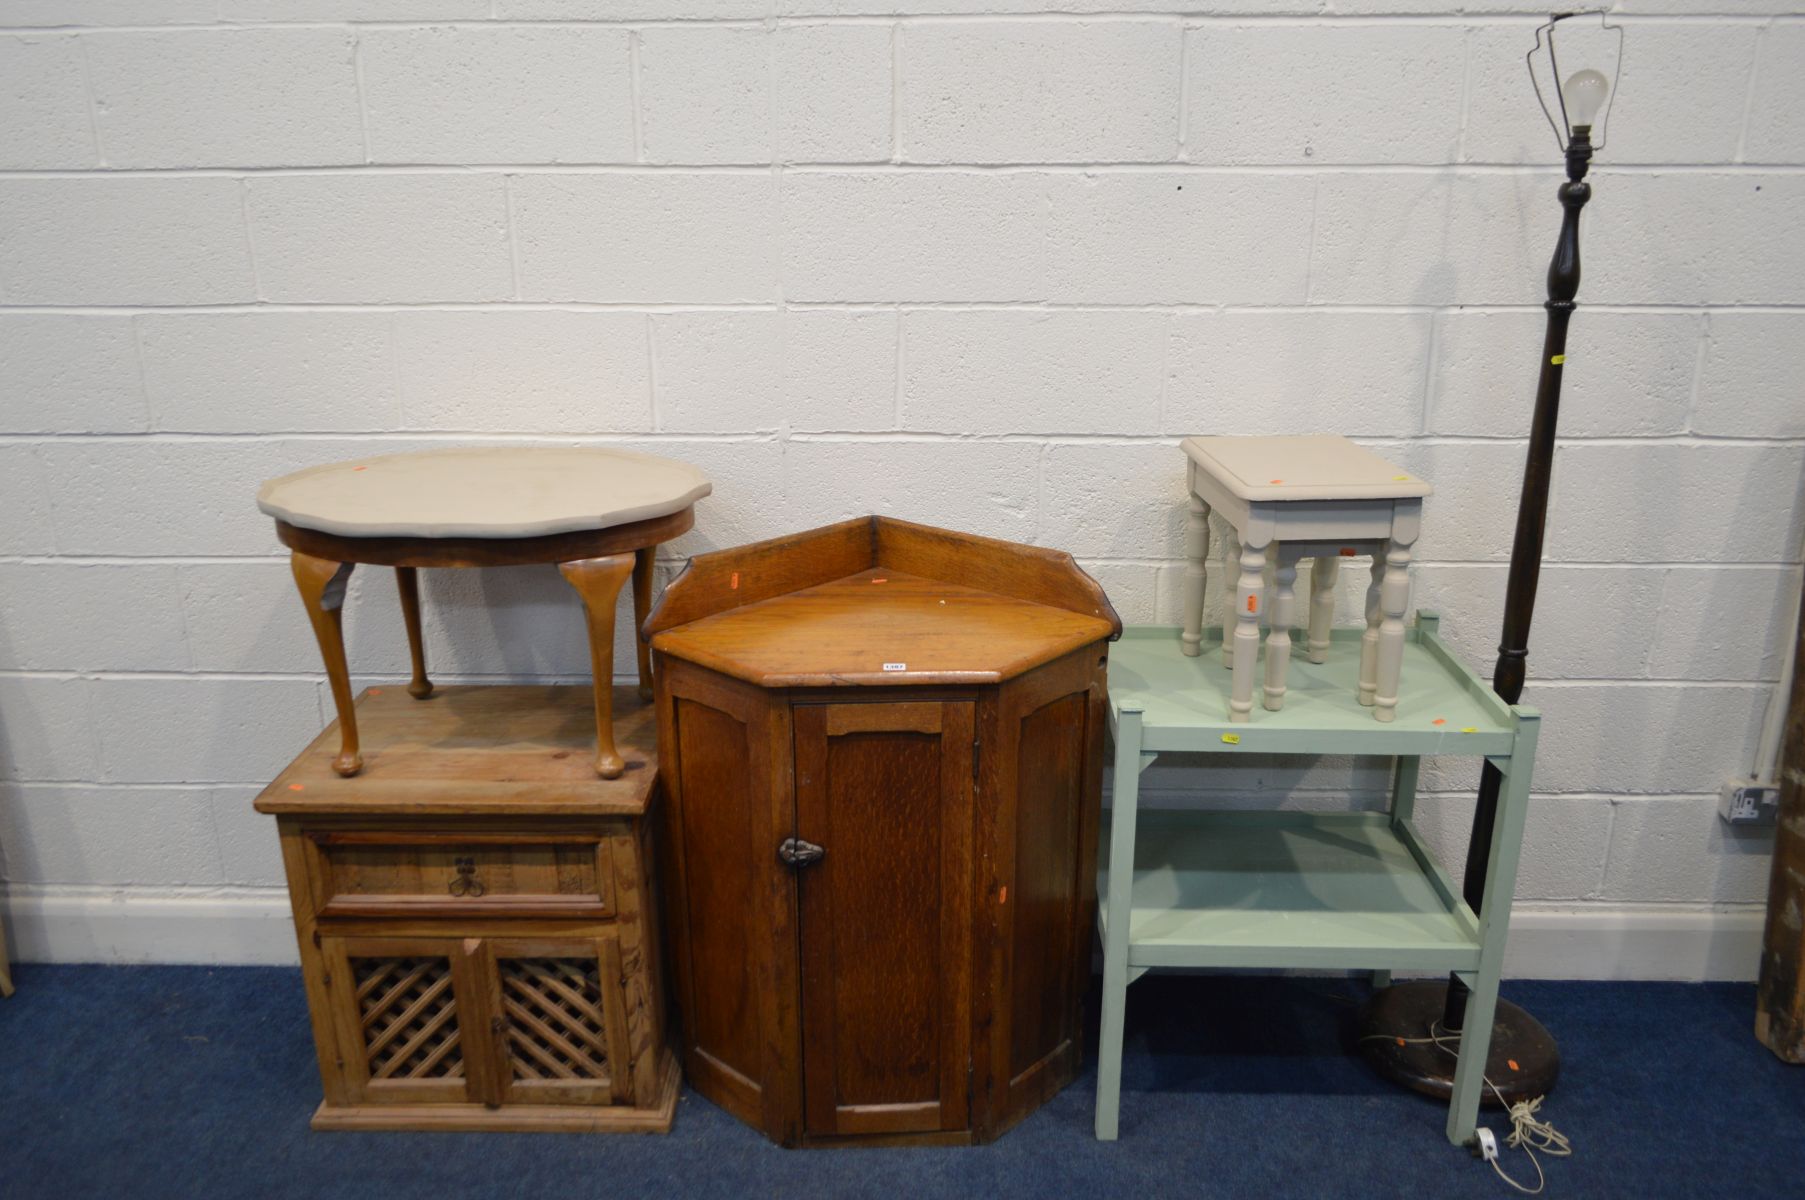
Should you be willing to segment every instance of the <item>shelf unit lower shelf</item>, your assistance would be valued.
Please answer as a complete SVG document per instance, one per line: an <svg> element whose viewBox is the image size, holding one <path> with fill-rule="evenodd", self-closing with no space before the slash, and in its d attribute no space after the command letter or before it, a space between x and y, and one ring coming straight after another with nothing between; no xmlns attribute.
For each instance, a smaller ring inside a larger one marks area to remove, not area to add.
<svg viewBox="0 0 1805 1200"><path fill-rule="evenodd" d="M1408 824L1380 813L1142 811L1136 840L1128 957L1130 970L1156 967L1283 968L1467 971L1477 967L1482 946L1478 920ZM1109 895L1107 866L1099 874L1099 895ZM1109 937L1105 908L1098 909L1104 939Z"/></svg>

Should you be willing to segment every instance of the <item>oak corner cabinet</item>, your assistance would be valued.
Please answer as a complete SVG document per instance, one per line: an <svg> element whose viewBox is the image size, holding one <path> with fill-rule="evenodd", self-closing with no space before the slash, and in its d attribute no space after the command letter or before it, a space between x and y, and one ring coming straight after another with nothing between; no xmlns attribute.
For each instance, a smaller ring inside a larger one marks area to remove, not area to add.
<svg viewBox="0 0 1805 1200"><path fill-rule="evenodd" d="M355 703L365 742L363 770L350 778L335 771L339 732L330 726L256 799L257 810L277 816L324 1096L312 1122L315 1129L663 1132L671 1125L679 1084L677 1059L668 1049L646 818L656 798L658 769L651 707L623 688L614 697L625 770L614 780L598 778L593 770L594 690L584 687L444 687L416 700L401 686L370 688Z"/></svg>
<svg viewBox="0 0 1805 1200"><path fill-rule="evenodd" d="M686 1073L695 1090L786 1146L878 1140L954 1144L990 1141L1070 1082L1080 1061L1082 1001L1089 980L1106 690L1106 643L1121 627L1102 590L1064 554L874 516L694 559L649 618L665 797L666 911Z"/></svg>

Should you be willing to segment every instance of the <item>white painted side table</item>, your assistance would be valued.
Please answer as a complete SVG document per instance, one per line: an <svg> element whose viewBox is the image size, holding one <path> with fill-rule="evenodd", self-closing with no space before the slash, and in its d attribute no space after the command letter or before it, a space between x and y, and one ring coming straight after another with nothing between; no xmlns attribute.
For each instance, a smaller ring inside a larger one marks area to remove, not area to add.
<svg viewBox="0 0 1805 1200"><path fill-rule="evenodd" d="M1224 660L1233 673L1229 720L1250 721L1261 612L1266 605L1263 574L1270 560L1275 567L1266 646L1263 706L1277 712L1284 703L1296 604L1294 585L1299 561L1314 558L1306 651L1310 661L1321 663L1328 652L1339 559L1364 554L1373 556L1358 684L1359 699L1383 723L1395 719L1408 603L1410 551L1419 534L1423 499L1433 491L1429 484L1337 434L1263 437L1193 437L1181 441L1188 462L1187 565L1181 645L1186 656L1200 655L1212 510L1222 516L1236 536L1223 548L1224 590L1230 598L1233 627L1225 617L1222 640Z"/></svg>
<svg viewBox="0 0 1805 1200"><path fill-rule="evenodd" d="M258 493L258 507L276 520L278 538L291 549L292 570L322 653L338 717L342 748L334 767L343 776L357 775L362 763L341 625L345 590L354 565L364 563L395 567L414 672L407 691L421 701L433 694L424 660L417 569L554 563L578 592L587 611L597 728L596 772L605 779L619 778L626 766L613 737L612 701L615 607L630 573L636 630L650 608L655 547L693 527L693 503L711 492L711 483L699 469L682 462L613 449L569 447L490 447L434 450L322 465L268 481ZM638 642L640 696L651 696L650 662L646 644Z"/></svg>

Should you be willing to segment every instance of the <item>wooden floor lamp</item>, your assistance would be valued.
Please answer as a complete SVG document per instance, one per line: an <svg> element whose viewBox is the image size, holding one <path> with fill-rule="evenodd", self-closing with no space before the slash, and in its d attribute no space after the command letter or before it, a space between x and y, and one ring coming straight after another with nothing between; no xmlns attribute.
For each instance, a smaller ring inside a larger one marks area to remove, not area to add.
<svg viewBox="0 0 1805 1200"><path fill-rule="evenodd" d="M1505 597L1503 629L1493 680L1494 691L1509 704L1518 702L1525 684L1529 634L1541 565L1568 328L1580 280L1579 216L1592 191L1585 178L1593 152L1604 144L1604 120L1612 81L1597 69L1583 68L1562 78L1555 47L1555 27L1574 14L1560 14L1538 29L1536 45L1526 57L1539 100L1564 149L1567 179L1558 192L1564 219L1547 275L1546 329ZM1390 1080L1443 1098L1451 1092L1456 1059L1438 1034L1459 1032L1469 989L1452 974L1446 984L1431 981L1397 984L1378 991L1363 1014L1360 1045L1373 1066ZM1529 1012L1499 999L1486 1074L1493 1086L1483 1093L1484 1100L1510 1103L1548 1093L1558 1077L1561 1059L1553 1038ZM1488 762L1483 770L1463 881L1463 898L1476 914L1481 908L1502 774ZM1543 54L1560 117L1549 109L1538 60ZM1601 28L1616 33L1620 60L1621 32L1601 20Z"/></svg>
<svg viewBox="0 0 1805 1200"><path fill-rule="evenodd" d="M1757 994L1756 1037L1785 1062L1805 1063L1805 932L1796 916L1805 905L1805 596L1801 594L1789 693L1775 696L1775 703L1787 705L1777 776L1780 792L1778 819Z"/></svg>

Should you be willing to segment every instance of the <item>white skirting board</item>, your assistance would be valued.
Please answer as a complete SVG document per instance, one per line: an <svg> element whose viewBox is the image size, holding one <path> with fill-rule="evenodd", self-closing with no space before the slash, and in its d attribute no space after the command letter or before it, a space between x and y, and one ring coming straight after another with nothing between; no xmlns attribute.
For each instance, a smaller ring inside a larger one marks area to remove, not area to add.
<svg viewBox="0 0 1805 1200"><path fill-rule="evenodd" d="M0 900L16 961L235 964L294 964L297 954L287 895L281 888L205 894L75 888L20 888ZM1504 970L1507 978L1623 980L1754 980L1758 967L1764 916L1761 906L1605 905L1538 906L1521 904L1515 908Z"/></svg>
<svg viewBox="0 0 1805 1200"><path fill-rule="evenodd" d="M196 964L298 964L298 952L286 889L259 889L230 892L183 893L72 887L17 889L0 898L0 911L7 923L12 957L19 962L173 963Z"/></svg>

